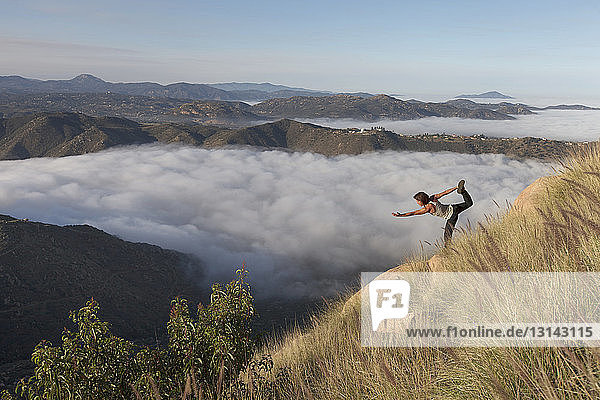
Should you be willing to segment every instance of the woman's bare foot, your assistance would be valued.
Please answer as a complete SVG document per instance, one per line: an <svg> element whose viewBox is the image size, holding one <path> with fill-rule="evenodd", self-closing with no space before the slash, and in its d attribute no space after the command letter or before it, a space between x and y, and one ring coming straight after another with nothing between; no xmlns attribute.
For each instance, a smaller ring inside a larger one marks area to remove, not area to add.
<svg viewBox="0 0 600 400"><path fill-rule="evenodd" d="M464 180L460 180L457 186L457 193L461 194L463 192L464 188L465 180L463 179Z"/></svg>

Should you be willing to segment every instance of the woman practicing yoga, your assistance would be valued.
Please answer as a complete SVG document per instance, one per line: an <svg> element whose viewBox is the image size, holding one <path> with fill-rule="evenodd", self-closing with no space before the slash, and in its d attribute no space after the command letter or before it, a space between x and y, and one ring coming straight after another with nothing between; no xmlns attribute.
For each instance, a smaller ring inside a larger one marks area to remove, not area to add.
<svg viewBox="0 0 600 400"><path fill-rule="evenodd" d="M458 214L462 212L474 204L468 192L464 188L465 180L461 180L456 187L444 191L440 193L429 196L424 192L418 192L413 196L416 201L422 208L418 210L405 213L391 213L396 217L403 217L415 215L421 215L429 213L435 216L441 217L447 220L444 233L444 245L447 246L451 239L453 231L458 218ZM442 204L437 200L455 190L464 197L464 202L455 204Z"/></svg>

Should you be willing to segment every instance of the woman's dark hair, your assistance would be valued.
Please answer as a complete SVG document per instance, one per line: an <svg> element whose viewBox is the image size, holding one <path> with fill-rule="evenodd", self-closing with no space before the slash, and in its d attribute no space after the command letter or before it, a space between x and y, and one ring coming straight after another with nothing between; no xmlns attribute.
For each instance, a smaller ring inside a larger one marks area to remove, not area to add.
<svg viewBox="0 0 600 400"><path fill-rule="evenodd" d="M418 200L424 204L422 205L428 204L430 200L430 197L424 192L419 192L414 195L414 199Z"/></svg>

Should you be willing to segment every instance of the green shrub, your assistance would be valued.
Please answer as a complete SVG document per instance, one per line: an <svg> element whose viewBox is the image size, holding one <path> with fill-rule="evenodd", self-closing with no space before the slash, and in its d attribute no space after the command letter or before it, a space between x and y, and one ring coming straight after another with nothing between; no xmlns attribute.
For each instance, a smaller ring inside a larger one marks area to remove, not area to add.
<svg viewBox="0 0 600 400"><path fill-rule="evenodd" d="M61 346L55 346L44 340L35 349L31 357L35 367L33 376L21 380L17 387L18 396L28 399L116 399L179 398L241 398L250 392L254 398L274 398L274 387L265 376L273 370L269 355L257 361L251 361L256 347L256 339L251 329L251 323L256 316L245 265L235 273L238 278L226 284L213 284L209 306L199 305L193 319L186 299L177 298L172 301L170 316L167 326L168 344L166 348L140 347L111 333L107 322L100 321L98 317L99 305L93 298L77 312L71 312L71 318L77 328L74 332L64 329ZM1 399L11 399L10 393L4 392ZM269 396L255 396L256 391L262 391ZM281 380L283 372L278 375Z"/></svg>
<svg viewBox="0 0 600 400"><path fill-rule="evenodd" d="M0 400L14 400L14 398L10 393L9 391L5 390L3 390L0 394Z"/></svg>
<svg viewBox="0 0 600 400"><path fill-rule="evenodd" d="M191 318L187 301L183 299L175 299L172 303L170 318L167 327L169 338L168 349L166 353L169 374L175 382L186 382L188 378L193 379L205 395L218 396L231 381L238 376L241 370L247 366L252 356L256 344L251 329L251 321L256 317L249 285L245 280L247 274L245 268L236 271L239 278L225 285L213 284L210 304L204 308L200 303L197 309L197 315L195 320Z"/></svg>
<svg viewBox="0 0 600 400"><path fill-rule="evenodd" d="M70 318L77 326L77 333L65 329L62 336L62 345L54 348L50 342L43 341L36 346L31 359L35 366L34 375L19 385L19 393L28 399L81 398L127 398L128 383L134 379L135 369L134 357L136 348L133 343L115 336L110 332L108 323L100 321L97 316L99 304L92 298L86 305L77 312L71 312Z"/></svg>

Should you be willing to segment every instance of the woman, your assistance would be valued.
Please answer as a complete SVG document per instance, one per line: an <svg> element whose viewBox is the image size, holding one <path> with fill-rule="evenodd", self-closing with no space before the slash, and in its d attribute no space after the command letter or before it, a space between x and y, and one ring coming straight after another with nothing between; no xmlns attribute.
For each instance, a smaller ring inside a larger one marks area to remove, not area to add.
<svg viewBox="0 0 600 400"><path fill-rule="evenodd" d="M418 210L405 213L391 213L396 217L402 217L416 215L422 215L428 213L443 218L447 220L444 233L444 245L447 246L452 236L453 230L456 224L458 218L458 214L462 212L474 204L468 192L464 188L465 180L461 180L456 187L444 191L440 193L429 196L424 192L418 192L413 196L416 201L422 208ZM455 204L443 204L438 201L441 197L453 192L455 190L464 197L464 202Z"/></svg>

